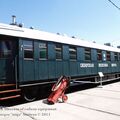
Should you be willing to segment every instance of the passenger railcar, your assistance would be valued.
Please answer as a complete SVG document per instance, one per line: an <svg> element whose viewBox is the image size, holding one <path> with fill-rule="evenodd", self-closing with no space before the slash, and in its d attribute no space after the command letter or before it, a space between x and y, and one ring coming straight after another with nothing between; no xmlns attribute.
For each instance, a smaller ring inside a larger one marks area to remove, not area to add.
<svg viewBox="0 0 120 120"><path fill-rule="evenodd" d="M3 100L11 98L15 98L20 96L20 94L24 95L25 99L29 101L34 100L37 95L38 95L39 91L44 91L44 87L53 83L57 80L57 78L63 75L71 77L71 81L73 84L78 82L83 81L89 79L89 82L93 83L93 82L97 83L99 80L98 72L102 72L106 76L102 79L108 79L112 80L115 79L119 79L120 75L120 49L108 46L100 45L93 43L87 42L79 39L73 38L66 36L40 31L33 29L29 29L13 25L0 24L0 91L0 100ZM16 88L10 88L14 86Z"/></svg>

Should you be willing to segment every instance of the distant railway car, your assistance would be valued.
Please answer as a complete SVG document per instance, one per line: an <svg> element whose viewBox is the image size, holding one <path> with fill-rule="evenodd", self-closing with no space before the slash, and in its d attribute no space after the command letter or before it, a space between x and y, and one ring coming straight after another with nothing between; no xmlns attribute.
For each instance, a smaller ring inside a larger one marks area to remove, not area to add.
<svg viewBox="0 0 120 120"><path fill-rule="evenodd" d="M44 91L44 86L48 86L53 83L62 75L71 77L71 81L73 84L78 82L83 81L89 80L89 82L98 82L99 80L98 72L103 72L104 76L103 80L108 79L112 80L115 79L119 79L120 75L120 49L108 46L88 42L78 39L51 33L40 31L33 29L24 28L20 26L12 25L0 24L0 101L4 100L18 97L22 94L26 100L31 101L35 99L39 95L39 91Z"/></svg>

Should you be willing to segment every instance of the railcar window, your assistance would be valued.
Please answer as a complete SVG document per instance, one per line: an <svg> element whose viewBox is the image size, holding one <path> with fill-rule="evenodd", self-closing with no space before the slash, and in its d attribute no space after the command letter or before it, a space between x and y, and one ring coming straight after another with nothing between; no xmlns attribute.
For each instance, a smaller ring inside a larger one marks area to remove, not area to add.
<svg viewBox="0 0 120 120"><path fill-rule="evenodd" d="M12 54L12 50L13 46L11 41L0 41L0 58L9 58Z"/></svg>
<svg viewBox="0 0 120 120"><path fill-rule="evenodd" d="M120 53L118 53L118 58L120 62Z"/></svg>
<svg viewBox="0 0 120 120"><path fill-rule="evenodd" d="M39 43L39 58L42 59L47 59L47 44L45 43Z"/></svg>
<svg viewBox="0 0 120 120"><path fill-rule="evenodd" d="M56 44L55 47L56 56L56 60L61 60L62 58L62 45L60 44Z"/></svg>
<svg viewBox="0 0 120 120"><path fill-rule="evenodd" d="M118 53L114 53L114 60L117 61L118 61Z"/></svg>
<svg viewBox="0 0 120 120"><path fill-rule="evenodd" d="M76 47L72 46L69 46L69 54L70 60L76 60L77 58L77 52Z"/></svg>
<svg viewBox="0 0 120 120"><path fill-rule="evenodd" d="M107 61L111 61L111 55L109 51L106 52Z"/></svg>
<svg viewBox="0 0 120 120"><path fill-rule="evenodd" d="M102 50L97 50L97 59L98 61L102 61Z"/></svg>
<svg viewBox="0 0 120 120"><path fill-rule="evenodd" d="M23 41L24 54L24 58L27 59L33 59L34 57L33 43L33 41Z"/></svg>
<svg viewBox="0 0 120 120"><path fill-rule="evenodd" d="M85 59L86 61L90 61L91 59L91 49L89 48L85 48Z"/></svg>

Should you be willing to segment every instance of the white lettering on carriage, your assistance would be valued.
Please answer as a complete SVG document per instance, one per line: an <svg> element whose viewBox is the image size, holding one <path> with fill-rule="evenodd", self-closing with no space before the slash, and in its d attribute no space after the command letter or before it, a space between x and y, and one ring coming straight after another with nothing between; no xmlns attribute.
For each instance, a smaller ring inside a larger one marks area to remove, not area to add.
<svg viewBox="0 0 120 120"><path fill-rule="evenodd" d="M112 63L111 66L112 67L117 67L117 64L116 63Z"/></svg>
<svg viewBox="0 0 120 120"><path fill-rule="evenodd" d="M99 62L98 67L108 67L108 64L106 63L100 63Z"/></svg>
<svg viewBox="0 0 120 120"><path fill-rule="evenodd" d="M94 67L94 64L92 63L80 63L80 67L82 68L93 67Z"/></svg>

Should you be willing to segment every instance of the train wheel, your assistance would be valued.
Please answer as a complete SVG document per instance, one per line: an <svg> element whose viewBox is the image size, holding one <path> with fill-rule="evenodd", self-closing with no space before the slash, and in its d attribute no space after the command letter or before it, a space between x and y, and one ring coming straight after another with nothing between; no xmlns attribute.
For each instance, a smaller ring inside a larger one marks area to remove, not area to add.
<svg viewBox="0 0 120 120"><path fill-rule="evenodd" d="M38 87L26 87L23 92L23 96L26 101L31 102L35 100L36 100L36 99L38 96Z"/></svg>

